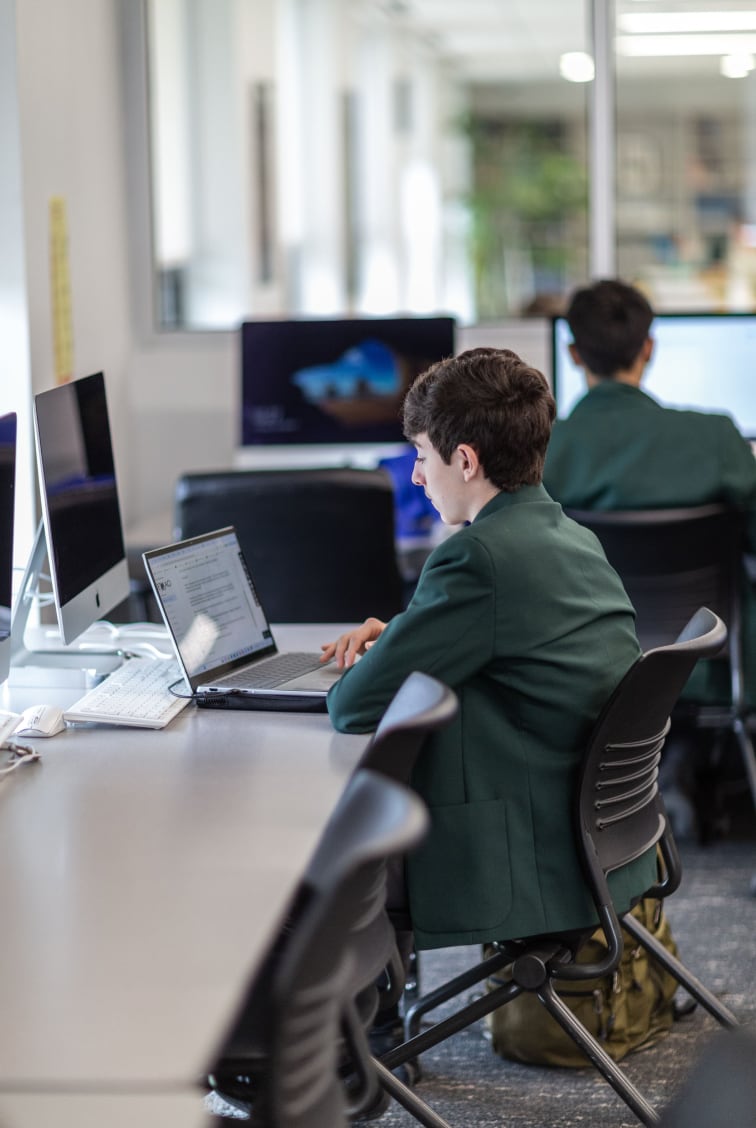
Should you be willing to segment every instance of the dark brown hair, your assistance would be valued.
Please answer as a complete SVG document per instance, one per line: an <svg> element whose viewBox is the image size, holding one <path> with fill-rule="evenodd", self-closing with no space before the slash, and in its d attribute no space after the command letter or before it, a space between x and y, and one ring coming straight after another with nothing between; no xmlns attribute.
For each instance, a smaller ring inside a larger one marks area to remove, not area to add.
<svg viewBox="0 0 756 1128"><path fill-rule="evenodd" d="M487 478L499 489L512 492L524 485L540 483L546 449L555 415L555 404L545 377L509 349L477 348L437 363L420 375L408 391L403 408L404 435L411 441L424 432L447 465L459 443L474 447Z"/></svg>
<svg viewBox="0 0 756 1128"><path fill-rule="evenodd" d="M566 314L576 349L583 363L592 374L603 379L613 378L618 372L626 371L633 366L648 336L653 317L653 310L644 295L634 287L619 280L602 280L573 293Z"/></svg>

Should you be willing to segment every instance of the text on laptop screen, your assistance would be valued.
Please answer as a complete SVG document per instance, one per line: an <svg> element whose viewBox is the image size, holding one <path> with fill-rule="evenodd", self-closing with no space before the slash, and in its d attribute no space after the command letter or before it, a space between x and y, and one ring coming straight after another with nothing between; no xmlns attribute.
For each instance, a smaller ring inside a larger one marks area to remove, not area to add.
<svg viewBox="0 0 756 1128"><path fill-rule="evenodd" d="M219 537L199 538L151 556L150 567L186 671L191 678L240 658L273 648L272 635L244 561L235 532L230 531Z"/></svg>
<svg viewBox="0 0 756 1128"><path fill-rule="evenodd" d="M756 314L736 313L702 313L680 314L665 313L656 316L649 332L655 344L652 360L645 372L641 387L663 405L730 415L743 435L753 439L756 434ZM552 320L552 376L558 416L566 417L586 390L584 374L573 362L568 349L572 336L566 318L560 317Z"/></svg>

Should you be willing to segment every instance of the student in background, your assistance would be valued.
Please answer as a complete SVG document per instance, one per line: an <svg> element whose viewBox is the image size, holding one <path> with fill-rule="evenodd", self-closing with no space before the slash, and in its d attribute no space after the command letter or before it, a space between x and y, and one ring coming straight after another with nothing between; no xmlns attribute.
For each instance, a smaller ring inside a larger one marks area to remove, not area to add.
<svg viewBox="0 0 756 1128"><path fill-rule="evenodd" d="M653 354L654 342L649 333L654 314L646 298L637 289L620 281L604 280L574 292L566 316L574 340L569 350L575 363L584 370L587 391L567 419L555 422L546 458L543 483L554 497L568 507L609 510L628 508L664 508L724 502L749 511L751 543L756 547L756 458L728 416L663 407L640 388L643 376Z"/></svg>
<svg viewBox="0 0 756 1128"><path fill-rule="evenodd" d="M664 407L643 391L640 384L655 347L650 333L654 312L641 291L619 280L602 280L573 293L565 313L574 340L569 352L585 374L587 390L568 418L555 422L546 458L543 481L550 494L568 508L607 510L675 508L721 502L743 510L748 514L748 547L756 550L756 461L750 447L728 416ZM747 700L756 707L756 604L750 584L744 579L743 634ZM729 701L727 673L719 664L703 663L694 673L685 695L708 704ZM689 783L674 798L681 806L678 832L692 833L693 812L684 802ZM669 769L672 754L671 747L666 761Z"/></svg>

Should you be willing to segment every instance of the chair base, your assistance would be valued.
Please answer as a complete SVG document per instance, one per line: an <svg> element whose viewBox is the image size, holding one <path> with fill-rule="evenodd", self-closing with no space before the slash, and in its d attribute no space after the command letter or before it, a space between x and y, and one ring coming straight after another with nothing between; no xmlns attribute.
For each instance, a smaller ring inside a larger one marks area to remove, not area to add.
<svg viewBox="0 0 756 1128"><path fill-rule="evenodd" d="M554 1018L585 1054L643 1124L650 1126L659 1124L659 1117L653 1108L558 996L547 978L534 993ZM404 1044L383 1057L381 1064L389 1070L408 1058L423 1052L517 997L525 988L512 980L475 1000L447 1019L434 1025L424 1033L416 1033ZM419 1028L420 1017L468 987L483 980L512 961L512 951L504 950L452 980L410 1008L407 1019L408 1027L414 1030ZM554 957L560 963L560 954Z"/></svg>
<svg viewBox="0 0 756 1128"><path fill-rule="evenodd" d="M636 939L676 980L698 1002L724 1027L731 1029L739 1025L734 1015L680 961L653 936L648 931L638 920L628 913L622 917L622 927Z"/></svg>
<svg viewBox="0 0 756 1128"><path fill-rule="evenodd" d="M659 1115L555 991L552 981L566 952L562 947L548 960L540 983L508 982L475 1000L448 1018L420 1033L421 1019L431 1011L510 964L519 954L528 955L520 945L504 945L500 951L417 1001L408 1010L404 1024L409 1040L382 1057L381 1064L385 1070L390 1070L412 1056L418 1055L515 998L525 990L530 990L643 1124L649 1126L659 1124ZM655 958L685 989L698 1002L724 1026L730 1028L737 1026L737 1019L716 997L631 914L622 917L622 927Z"/></svg>
<svg viewBox="0 0 756 1128"><path fill-rule="evenodd" d="M414 1093L409 1087L405 1085L388 1069L378 1059L371 1059L380 1084L410 1115L426 1128L450 1128L449 1124Z"/></svg>

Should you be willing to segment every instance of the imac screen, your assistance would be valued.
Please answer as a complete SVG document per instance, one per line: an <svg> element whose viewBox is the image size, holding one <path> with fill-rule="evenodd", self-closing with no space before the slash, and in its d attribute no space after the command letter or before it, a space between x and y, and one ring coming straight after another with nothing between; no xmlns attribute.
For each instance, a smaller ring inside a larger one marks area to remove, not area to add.
<svg viewBox="0 0 756 1128"><path fill-rule="evenodd" d="M13 544L17 419L15 412L0 416L0 684L8 677L10 661L10 639L13 579Z"/></svg>
<svg viewBox="0 0 756 1128"><path fill-rule="evenodd" d="M665 313L656 315L649 332L655 343L652 359L644 375L641 388L666 406L729 414L745 438L756 438L756 396L754 392L754 372L756 368L756 314L740 313ZM559 317L552 319L552 376L558 416L565 417L586 390L584 374L573 362L568 350L572 337L566 318Z"/></svg>
<svg viewBox="0 0 756 1128"><path fill-rule="evenodd" d="M350 443L404 443L400 418L401 403L410 384L428 365L454 354L454 319L448 316L327 320L250 321L241 326L242 398L242 446Z"/></svg>
<svg viewBox="0 0 756 1128"><path fill-rule="evenodd" d="M34 402L38 465L48 551L60 631L67 644L129 595L129 583L103 373L78 379L38 394Z"/></svg>

